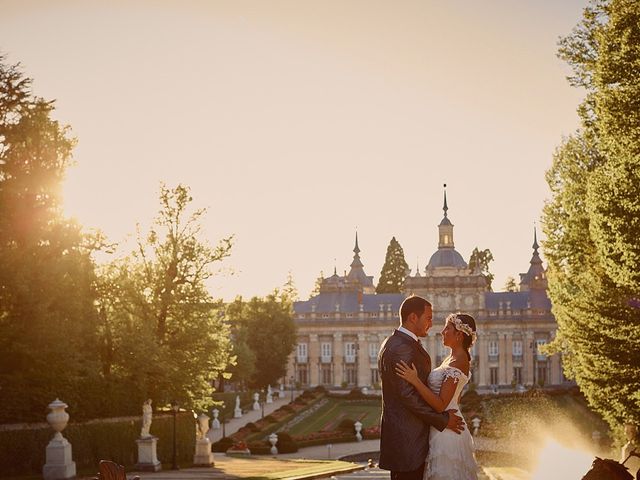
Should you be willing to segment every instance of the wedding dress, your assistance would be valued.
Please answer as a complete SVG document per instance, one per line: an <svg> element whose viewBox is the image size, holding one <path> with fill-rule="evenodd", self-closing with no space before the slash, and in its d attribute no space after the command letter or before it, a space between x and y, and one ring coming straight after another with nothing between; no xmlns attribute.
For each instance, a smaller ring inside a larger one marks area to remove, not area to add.
<svg viewBox="0 0 640 480"><path fill-rule="evenodd" d="M431 426L430 432L429 451L427 459L427 468L425 469L424 480L477 480L477 466L474 456L474 442L467 425L460 435L449 429L445 429L441 432ZM428 387L438 395L445 378L453 378L456 383L456 389L452 398L445 410L454 409L458 410L457 414L461 416L458 401L461 391L470 379L461 370L443 363L429 374L428 381Z"/></svg>

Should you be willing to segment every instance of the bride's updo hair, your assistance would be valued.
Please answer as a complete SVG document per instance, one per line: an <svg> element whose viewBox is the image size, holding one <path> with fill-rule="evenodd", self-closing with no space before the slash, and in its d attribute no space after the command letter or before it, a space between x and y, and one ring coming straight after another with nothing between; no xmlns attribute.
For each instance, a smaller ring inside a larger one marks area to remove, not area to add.
<svg viewBox="0 0 640 480"><path fill-rule="evenodd" d="M457 330L463 333L463 337L462 346L465 348L469 361L471 361L470 347L474 344L477 337L476 330L476 323L474 318L468 314L458 312L449 315L446 320L447 322L451 322Z"/></svg>

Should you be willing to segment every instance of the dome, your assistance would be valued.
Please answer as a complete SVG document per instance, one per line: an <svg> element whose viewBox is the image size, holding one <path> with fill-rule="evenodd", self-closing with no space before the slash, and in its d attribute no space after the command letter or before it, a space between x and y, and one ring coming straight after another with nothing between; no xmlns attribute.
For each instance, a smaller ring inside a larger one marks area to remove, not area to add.
<svg viewBox="0 0 640 480"><path fill-rule="evenodd" d="M428 264L427 269L442 267L467 268L468 266L461 255L454 248L440 248L431 257Z"/></svg>

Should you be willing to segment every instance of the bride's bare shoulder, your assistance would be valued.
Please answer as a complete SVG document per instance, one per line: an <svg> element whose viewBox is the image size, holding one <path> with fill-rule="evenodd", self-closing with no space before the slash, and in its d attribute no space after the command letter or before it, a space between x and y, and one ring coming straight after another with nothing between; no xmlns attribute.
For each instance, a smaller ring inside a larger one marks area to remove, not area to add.
<svg viewBox="0 0 640 480"><path fill-rule="evenodd" d="M456 368L460 370L467 376L469 375L470 362L469 362L468 358L464 357L465 358L459 357L454 357L450 363L448 364L451 366Z"/></svg>

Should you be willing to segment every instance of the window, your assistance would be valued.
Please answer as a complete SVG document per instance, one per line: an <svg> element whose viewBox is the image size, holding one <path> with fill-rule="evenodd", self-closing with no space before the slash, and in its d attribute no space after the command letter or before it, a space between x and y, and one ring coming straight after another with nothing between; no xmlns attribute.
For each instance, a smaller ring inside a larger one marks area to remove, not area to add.
<svg viewBox="0 0 640 480"><path fill-rule="evenodd" d="M497 340L490 340L488 344L488 355L491 357L497 357L499 353L499 349L498 342Z"/></svg>
<svg viewBox="0 0 640 480"><path fill-rule="evenodd" d="M374 386L379 385L380 380L379 377L379 373L377 368L373 368L375 369L371 369L371 385Z"/></svg>
<svg viewBox="0 0 640 480"><path fill-rule="evenodd" d="M332 351L332 344L328 342L323 342L321 345L321 363L331 363Z"/></svg>
<svg viewBox="0 0 640 480"><path fill-rule="evenodd" d="M373 342L369 343L369 355L370 359L374 359L377 358L378 353L379 349L379 344L376 342Z"/></svg>
<svg viewBox="0 0 640 480"><path fill-rule="evenodd" d="M498 383L498 368L496 367L491 367L490 370L490 384L493 385L497 385Z"/></svg>
<svg viewBox="0 0 640 480"><path fill-rule="evenodd" d="M544 364L539 364L537 367L537 381L538 385L543 386L547 383L548 383L548 377L547 379L548 371L547 366L543 363Z"/></svg>
<svg viewBox="0 0 640 480"><path fill-rule="evenodd" d="M299 365L297 369L297 381L298 381L300 385L308 385L307 366L305 365Z"/></svg>
<svg viewBox="0 0 640 480"><path fill-rule="evenodd" d="M353 342L348 342L344 344L345 350L345 363L355 363L356 359L356 344Z"/></svg>
<svg viewBox="0 0 640 480"><path fill-rule="evenodd" d="M355 365L347 365L345 371L345 378L348 385L356 385L357 383L357 373Z"/></svg>
<svg viewBox="0 0 640 480"><path fill-rule="evenodd" d="M522 356L523 352L522 347L523 349L523 342L520 340L514 340L512 343L512 352L514 357Z"/></svg>
<svg viewBox="0 0 640 480"><path fill-rule="evenodd" d="M522 368L520 367L514 367L513 370L513 382L518 385L522 384Z"/></svg>
<svg viewBox="0 0 640 480"><path fill-rule="evenodd" d="M306 343L298 343L297 348L297 355L296 353L298 363L306 363L308 358L308 344Z"/></svg>
<svg viewBox="0 0 640 480"><path fill-rule="evenodd" d="M321 383L325 385L331 385L333 384L333 380L332 369L331 365L322 365L321 370Z"/></svg>

